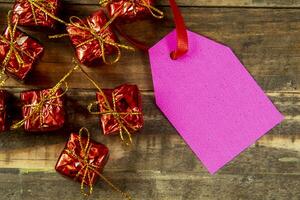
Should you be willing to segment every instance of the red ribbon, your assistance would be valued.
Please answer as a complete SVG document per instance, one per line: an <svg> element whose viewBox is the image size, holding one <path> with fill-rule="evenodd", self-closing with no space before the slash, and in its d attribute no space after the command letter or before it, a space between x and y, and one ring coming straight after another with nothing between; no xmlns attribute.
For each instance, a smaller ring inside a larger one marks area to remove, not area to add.
<svg viewBox="0 0 300 200"><path fill-rule="evenodd" d="M186 27L184 21L184 20L178 7L175 1L176 0L169 0L171 8L173 13L175 25L176 25L177 39L177 49L170 53L171 58L175 60L187 53L188 49L188 39Z"/></svg>
<svg viewBox="0 0 300 200"><path fill-rule="evenodd" d="M184 20L178 7L175 0L169 0L170 5L173 13L175 26L176 26L177 38L177 49L173 51L170 53L170 57L175 60L187 53L188 49L188 39L187 32ZM114 23L114 27L120 35L133 45L140 49L144 51L148 51L149 47L145 45L145 44L131 37L126 34L115 24Z"/></svg>

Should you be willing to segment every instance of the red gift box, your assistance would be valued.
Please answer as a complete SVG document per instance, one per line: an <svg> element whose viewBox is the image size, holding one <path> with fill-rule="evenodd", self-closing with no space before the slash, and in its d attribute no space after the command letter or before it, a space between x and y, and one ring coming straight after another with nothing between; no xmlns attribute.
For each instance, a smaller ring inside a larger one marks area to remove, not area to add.
<svg viewBox="0 0 300 200"><path fill-rule="evenodd" d="M44 47L35 40L29 37L29 36L17 29L14 34L9 25L6 29L2 37L0 37L0 62L5 69L7 73L21 80L23 80L32 68L34 63L40 58L43 52ZM9 45L12 41L14 45ZM13 37L10 36L13 35Z"/></svg>
<svg viewBox="0 0 300 200"><path fill-rule="evenodd" d="M122 22L129 22L134 21L138 19L142 19L147 17L151 14L157 18L161 18L163 17L163 13L157 9L153 7L153 5L155 1L153 0L111 0L107 5L108 12L110 17L117 15L119 20L122 20Z"/></svg>
<svg viewBox="0 0 300 200"><path fill-rule="evenodd" d="M41 1L33 0L16 0L13 9L12 23L17 23L17 21L19 25L28 26L37 26L53 28L56 22L56 20L52 18L54 17L49 16L49 14L55 16L55 18L58 14L59 8L59 0L45 0Z"/></svg>
<svg viewBox="0 0 300 200"><path fill-rule="evenodd" d="M22 111L23 116L24 120L24 129L29 132L38 132L51 131L59 129L64 126L65 119L65 115L63 103L63 90L61 89L57 90L50 98L49 95L50 89L46 89L42 90L34 90L22 92L20 95L21 100L23 104ZM38 106L40 106L38 110Z"/></svg>
<svg viewBox="0 0 300 200"><path fill-rule="evenodd" d="M6 110L7 96L7 92L4 90L0 90L0 132L4 132L3 131L7 130L6 117Z"/></svg>
<svg viewBox="0 0 300 200"><path fill-rule="evenodd" d="M89 139L89 137L84 137L79 134L72 133L64 149L59 158L55 167L56 171L65 176L75 179L80 182L88 186L94 185L98 178L100 173L102 173L104 167L109 157L109 149L105 145L101 144Z"/></svg>
<svg viewBox="0 0 300 200"><path fill-rule="evenodd" d="M67 26L67 30L71 41L75 48L77 57L79 61L83 64L90 65L96 63L100 61L105 61L103 56L110 55L116 51L116 47L112 45L107 43L107 42L116 44L117 40L116 36L113 32L109 25L104 29L102 29L108 21L106 16L104 12L101 10L94 13L88 17L84 19L77 18L77 17L71 18L71 23ZM101 44L103 44L103 49L101 48Z"/></svg>
<svg viewBox="0 0 300 200"><path fill-rule="evenodd" d="M136 131L142 128L144 122L143 118L141 96L138 87L135 85L131 85L125 84L113 89L104 89L102 90L113 111L108 111L103 95L99 92L96 93L97 101L99 105L99 109L101 114L100 119L100 123L102 127L104 135L119 134L122 128L120 125L119 121L124 125L129 132ZM119 116L114 114L119 112ZM120 121L117 120L118 117Z"/></svg>

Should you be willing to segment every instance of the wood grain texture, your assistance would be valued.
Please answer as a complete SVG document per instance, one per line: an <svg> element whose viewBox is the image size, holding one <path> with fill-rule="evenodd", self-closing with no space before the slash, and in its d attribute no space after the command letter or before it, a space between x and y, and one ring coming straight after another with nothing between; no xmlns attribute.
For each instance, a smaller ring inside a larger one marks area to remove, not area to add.
<svg viewBox="0 0 300 200"><path fill-rule="evenodd" d="M123 52L121 62L112 66L100 66L96 68L84 68L90 73L106 88L111 88L126 82L137 84L142 90L143 105L145 116L145 127L133 137L135 145L130 148L122 146L118 137L106 137L101 134L98 116L87 114L86 105L95 99L95 90L78 71L69 79L70 87L67 97L68 125L56 133L34 134L27 134L20 130L0 134L0 200L63 199L85 199L79 194L80 184L64 178L54 172L53 168L70 132L75 132L82 126L89 128L94 139L109 146L111 153L110 160L106 166L104 174L124 190L128 190L135 199L144 200L258 200L300 200L300 45L299 33L300 27L300 0L177 0L189 29L230 46L274 103L285 116L285 121L227 165L214 176L210 176L172 126L167 121L154 104L153 89L147 55L141 52ZM41 61L33 70L29 80L23 84L11 79L7 82L7 88L11 94L12 112L10 119L20 117L19 92L26 89L49 87L56 83L71 67L70 63L74 53L68 38L53 40L48 39L48 34L63 33L63 26L52 32L36 29L20 28L40 41L47 49ZM125 32L152 45L174 28L167 0L158 0L158 6L167 14L163 21L150 20L134 23L134 29L127 25L123 26ZM64 19L72 15L85 16L98 9L97 0L64 0ZM94 194L90 199L105 199L114 200L121 199L118 193L112 191L106 184L99 182L96 186ZM13 0L0 0L0 30L5 28L7 11L11 8Z"/></svg>
<svg viewBox="0 0 300 200"><path fill-rule="evenodd" d="M299 189L299 176L291 175L246 175L221 175L211 176L201 173L144 173L119 172L107 173L104 174L114 182L118 183L121 189L128 191L137 199L146 200L168 200L199 199L208 200L212 199L217 200L227 199L234 200L245 199L249 200L264 199L281 199L298 200L300 196ZM36 172L32 173L14 171L4 173L0 173L1 178L0 185L0 195L6 199L20 199L24 200L39 199L47 200L60 199L70 199L79 200L84 198L78 195L80 185L72 181L66 179L57 174ZM113 192L106 184L98 182L95 187L95 191L93 195L90 199L106 199L117 200L121 199L118 193ZM3 185L11 186L20 190L7 190Z"/></svg>
<svg viewBox="0 0 300 200"><path fill-rule="evenodd" d="M300 85L300 72L299 65L300 43L299 36L300 24L298 23L300 19L300 9L240 9L226 8L181 8L186 20L187 26L194 31L216 40L231 47L265 91L293 91L299 89ZM39 65L34 68L33 73L34 78L27 81L28 85L36 85L47 86L51 83L54 84L62 74L66 73L70 66L70 61L74 55L74 51L67 38L56 40L48 40L46 32L27 29L28 34L32 35L41 41L46 47L45 55ZM113 66L102 66L88 70L98 77L104 87L113 87L125 82L136 83L144 90L152 90L152 84L147 56L140 52L129 52L123 51L123 56L120 62ZM167 19L164 21L146 21L135 24L135 30L127 26L123 29L130 34L150 43L148 44L153 44L174 28L171 16L167 14ZM67 7L66 15L69 16L73 13L80 15L87 15L98 8L92 5L74 5ZM0 13L0 23L5 23L5 14L9 6L0 8L6 11ZM88 82L80 82L76 81L76 87L85 88L89 87ZM23 85L11 79L7 85L22 87ZM166 13L171 13L169 9L164 9ZM80 77L76 74L74 81ZM58 53L58 50L64 50L63 53ZM157 31L157 26L162 27Z"/></svg>
<svg viewBox="0 0 300 200"><path fill-rule="evenodd" d="M108 165L108 169L113 170L146 171L165 171L180 172L189 171L200 172L198 171L206 172L184 142L155 106L152 92L143 92L143 105L145 116L145 127L138 133L134 137L134 146L130 148L125 147L120 144L120 140L118 136L112 137L106 137L102 135L99 124L99 116L89 114L86 109L87 105L95 100L95 90L84 90L72 89L68 94L66 101L66 108L68 116L68 125L62 130L56 133L42 134L27 134L20 130L8 133L1 134L0 139L2 143L0 146L0 167L7 168L40 169L38 170L52 171L58 157L67 139L69 133L78 131L80 127L84 126L90 129L93 138L98 141L108 145L111 150L111 159ZM234 162L230 163L221 173L233 173L244 168L249 173L293 173L300 174L300 157L299 152L300 140L299 133L294 130L300 130L300 110L299 106L300 98L300 93L267 93L280 110L286 116L286 120L280 125L271 131L269 135L265 137L252 149L247 151ZM20 89L14 89L10 91L16 95ZM292 158L296 161L288 162L283 161L288 158ZM14 105L18 105L17 97L12 99L15 101ZM289 168L281 167L282 162ZM15 116L20 116L16 112ZM277 150L278 147L283 150ZM254 161L251 158L255 157Z"/></svg>

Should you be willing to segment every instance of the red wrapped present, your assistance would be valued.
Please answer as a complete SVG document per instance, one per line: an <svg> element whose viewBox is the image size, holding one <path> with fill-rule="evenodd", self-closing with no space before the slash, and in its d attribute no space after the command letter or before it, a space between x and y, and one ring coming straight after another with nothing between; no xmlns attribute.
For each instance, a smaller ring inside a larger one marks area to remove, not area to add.
<svg viewBox="0 0 300 200"><path fill-rule="evenodd" d="M6 115L6 110L7 96L7 92L4 90L0 90L0 132L2 132L6 130L7 130Z"/></svg>
<svg viewBox="0 0 300 200"><path fill-rule="evenodd" d="M76 63L74 67L66 74L60 80L56 85L49 89L39 90L32 90L23 92L20 94L21 100L23 104L22 110L23 118L22 120L12 125L10 129L18 129L24 125L24 129L29 132L36 132L51 131L56 130L60 128L64 125L65 119L65 115L63 101L63 95L68 91L68 85L66 81L69 76L76 70L81 67ZM65 90L61 89L63 84L65 84Z"/></svg>
<svg viewBox="0 0 300 200"><path fill-rule="evenodd" d="M102 61L107 64L112 64L118 61L120 57L120 48L132 49L131 48L117 43L117 37L113 32L110 26L111 21L108 21L104 12L101 10L94 13L85 19L81 19L77 17L71 17L70 19L71 23L67 25L67 31L69 35L71 41L75 48L77 57L79 61L83 64L88 65L94 64ZM117 54L113 61L108 60L107 57L108 56L116 53Z"/></svg>
<svg viewBox="0 0 300 200"><path fill-rule="evenodd" d="M65 119L65 114L63 104L63 97L64 91L61 89L59 89L52 94L50 94L51 89L45 89L43 90L34 90L22 92L20 95L21 100L24 104L22 108L23 119L24 129L29 132L36 132L51 131L56 130L60 128L64 125Z"/></svg>
<svg viewBox="0 0 300 200"><path fill-rule="evenodd" d="M1 65L8 74L21 80L23 80L30 71L34 65L41 56L43 52L44 47L35 40L31 38L27 35L16 28L16 23L13 27L9 24L4 33L3 36L0 36L0 61Z"/></svg>
<svg viewBox="0 0 300 200"><path fill-rule="evenodd" d="M63 175L71 178L81 182L83 190L83 185L86 185L92 188L95 183L102 172L105 165L109 157L109 149L105 145L96 142L90 139L89 133L87 129L83 128L79 131L79 135L74 133L71 134L67 143L64 149L59 158L55 167L56 171ZM88 137L81 136L83 133L87 133Z"/></svg>
<svg viewBox="0 0 300 200"><path fill-rule="evenodd" d="M124 131L128 134L131 132L136 131L142 128L143 124L142 104L141 100L141 96L138 87L135 85L129 85L125 84L113 89L103 89L102 92L104 93L98 92L96 94L97 100L97 104L99 104L99 108L100 112L95 113L97 114L101 114L100 119L100 123L102 127L104 135L119 134L123 138ZM107 103L109 103L109 108L107 104Z"/></svg>
<svg viewBox="0 0 300 200"><path fill-rule="evenodd" d="M152 15L157 18L163 18L164 15L163 12L154 7L153 5L155 1L153 0L109 0L107 3L107 0L104 0L105 3L110 17L117 15L119 20L122 20L122 22L129 22L134 21L138 19L142 19L147 17L150 15Z"/></svg>
<svg viewBox="0 0 300 200"><path fill-rule="evenodd" d="M14 24L18 21L19 26L20 25L27 26L36 26L47 27L51 28L54 27L56 21L63 21L58 18L57 17L59 9L59 0L16 0L13 9L13 13L12 20Z"/></svg>

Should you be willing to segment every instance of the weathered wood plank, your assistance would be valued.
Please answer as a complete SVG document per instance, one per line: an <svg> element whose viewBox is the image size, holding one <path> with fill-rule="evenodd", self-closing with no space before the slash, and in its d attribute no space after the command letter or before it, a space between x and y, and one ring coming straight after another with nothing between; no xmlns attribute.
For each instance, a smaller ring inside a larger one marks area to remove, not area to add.
<svg viewBox="0 0 300 200"><path fill-rule="evenodd" d="M300 41L298 35L300 28L300 9L244 9L200 8L183 8L182 10L187 22L188 27L195 32L201 33L209 37L226 44L232 48L264 90L270 91L274 90L291 91L300 88L300 69L299 65L300 59ZM33 78L28 81L28 85L36 85L47 86L51 83L53 83L68 70L71 60L74 55L73 50L67 39L51 40L47 39L45 32L38 32L27 29L28 33L33 35L42 41L46 48L45 54L41 62L34 68L32 76ZM88 70L97 76L101 78L101 82L105 87L109 87L126 82L130 82L138 84L143 89L148 90L152 90L152 84L147 56L140 52L127 52L123 51L123 58L119 63L113 66L102 66ZM157 41L173 28L173 23L170 19L163 21L149 21L136 23L134 29L128 27L124 27L129 34L139 37L151 44ZM67 7L66 14L76 13L80 15L86 15L90 12L98 8L94 6L75 6ZM7 86L14 86L23 87L14 80L7 82ZM89 87L86 82L77 82L76 87L84 88ZM0 12L0 22L4 24L5 12ZM0 8L0 10L8 10L8 6ZM58 54L58 48L62 53ZM169 13L169 9L164 9ZM158 30L157 31L157 27L162 27ZM80 76L77 75L75 80Z"/></svg>
<svg viewBox="0 0 300 200"><path fill-rule="evenodd" d="M133 199L154 200L193 200L197 199L214 200L229 199L233 200L244 199L251 200L262 199L266 200L281 199L298 200L300 197L300 193L299 189L300 185L299 179L300 175L256 175L252 174L238 175L218 175L212 176L205 173L192 173L188 172L182 173L174 173L144 172L138 173L120 172L105 170L104 175L108 177L123 190L127 191L132 195ZM41 172L27 173L22 172L18 173L0 173L0 176L4 178L0 180L0 187L3 188L0 192L1 196L11 200L21 200L41 199L45 200L60 199L73 199L75 200L84 199L80 193L80 184L62 177L58 174L54 173L45 173ZM100 182L95 185L94 192L90 199L106 199L117 200L121 199L120 194L110 189L105 183Z"/></svg>
<svg viewBox="0 0 300 200"><path fill-rule="evenodd" d="M89 115L85 109L89 102L94 101L94 90L78 90L72 89L68 94L67 100L68 122L68 126L63 130L56 133L42 134L26 134L21 130L8 133L4 133L0 135L0 168L16 168L52 170L70 132L77 131L80 127L84 126L90 129L95 140L100 141L109 146L111 150L111 159L108 165L108 169L115 170L144 171L162 171L183 172L187 170L195 172L206 171L199 162L191 151L180 137L159 111L154 104L152 92L143 92L143 104L145 116L145 126L142 131L134 136L134 141L135 145L131 148L127 148L121 145L119 137L106 137L102 136L98 123L98 116ZM300 93L267 93L286 117L285 121L260 140L257 145L247 150L233 162L219 172L221 173L300 173L300 142L300 109L299 105ZM16 95L20 89L12 89Z"/></svg>
<svg viewBox="0 0 300 200"><path fill-rule="evenodd" d="M110 139L101 140L111 148L111 158L106 168L114 171L118 171L122 170L136 172L154 171L169 172L183 172L188 171L195 172L207 172L207 171L185 144L180 137L174 134L167 134L163 138L156 135L136 136L136 147L129 149L123 148L116 137L114 141ZM258 143L245 151L237 158L228 164L218 173L223 174L280 174L284 173L291 174L300 174L300 159L299 154L300 136L278 136L270 134L262 138ZM35 137L41 141L37 141L31 137L30 138L35 145L30 147L20 148L14 148L4 151L0 149L0 168L20 168L25 170L53 172L55 164L64 145L67 137L57 136L57 138L47 137L49 143L56 141L60 141L57 144L48 144L44 138L40 137ZM160 144L165 141L167 144Z"/></svg>
<svg viewBox="0 0 300 200"><path fill-rule="evenodd" d="M137 83L142 90L145 114L145 128L134 137L135 146L128 148L122 146L118 137L103 137L98 125L98 116L90 116L85 109L87 104L95 98L93 89L78 90L71 89L67 98L68 124L64 129L55 133L35 134L27 134L20 130L0 134L0 199L18 200L41 199L83 199L79 192L80 185L56 174L53 169L57 158L70 132L78 130L82 126L88 127L93 134L93 138L108 145L111 150L111 157L104 173L124 190L128 190L135 199L180 200L209 199L250 199L283 199L296 200L300 199L300 100L300 64L300 40L298 36L300 28L300 1L288 0L178 0L189 29L231 46L250 72L285 116L285 121L227 165L216 176L210 176L176 132L154 105L150 70L147 56L140 52L124 52L121 62L113 66L103 66L87 70L102 83L103 87L112 87L125 82ZM12 100L14 104L14 117L19 116L18 102L16 97L21 89L39 87L50 87L69 69L73 51L68 39L49 40L44 31L25 28L25 31L42 41L46 48L46 52L41 62L34 69L31 78L25 86L13 80L8 81L9 90L16 95ZM157 5L167 13L167 19L160 21L148 21L135 23L133 29L128 26L124 27L125 32L153 44L174 28L167 1L159 0ZM85 16L98 8L96 0L64 0L66 4L64 11L65 17L75 14ZM120 199L120 196L103 183L96 184L95 193L91 199ZM4 29L6 12L12 7L11 0L0 0L0 6L0 29ZM70 88L92 88L78 72L70 80ZM254 7L249 9L227 7ZM22 168L21 172L14 168ZM278 6L282 9L272 9Z"/></svg>
<svg viewBox="0 0 300 200"><path fill-rule="evenodd" d="M223 7L287 7L291 8L300 7L300 1L298 0L176 0L177 4L181 6L191 7L198 6ZM99 0L63 0L62 2L66 4L89 4L98 5ZM160 5L169 6L169 2L166 0L157 0L155 4ZM5 2L12 3L15 1L13 0L1 0L0 2Z"/></svg>

